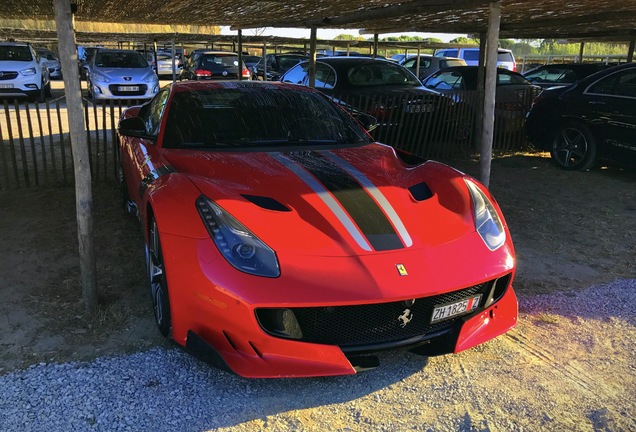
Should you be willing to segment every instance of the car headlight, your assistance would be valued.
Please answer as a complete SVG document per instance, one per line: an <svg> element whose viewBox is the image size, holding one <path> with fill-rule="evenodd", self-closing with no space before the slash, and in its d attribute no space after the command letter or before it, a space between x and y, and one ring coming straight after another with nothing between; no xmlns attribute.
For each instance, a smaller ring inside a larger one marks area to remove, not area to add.
<svg viewBox="0 0 636 432"><path fill-rule="evenodd" d="M254 235L242 224L230 214L202 194L197 200L197 209L213 241L221 253L232 266L243 272L259 276L272 277L278 277L280 273L278 262L274 251Z"/></svg>
<svg viewBox="0 0 636 432"><path fill-rule="evenodd" d="M158 77L153 73L147 75L144 81L147 83L156 82L158 81Z"/></svg>
<svg viewBox="0 0 636 432"><path fill-rule="evenodd" d="M24 69L26 70L21 70L20 73L26 76L36 75L36 68L32 67L33 68Z"/></svg>
<svg viewBox="0 0 636 432"><path fill-rule="evenodd" d="M506 235L501 221L494 207L488 198L476 184L468 178L464 178L466 184L470 193L473 205L474 217L476 229L482 239L488 248L493 251L499 248L505 241Z"/></svg>
<svg viewBox="0 0 636 432"><path fill-rule="evenodd" d="M93 76L93 81L96 82L109 83L112 81L106 76L98 73L94 73Z"/></svg>

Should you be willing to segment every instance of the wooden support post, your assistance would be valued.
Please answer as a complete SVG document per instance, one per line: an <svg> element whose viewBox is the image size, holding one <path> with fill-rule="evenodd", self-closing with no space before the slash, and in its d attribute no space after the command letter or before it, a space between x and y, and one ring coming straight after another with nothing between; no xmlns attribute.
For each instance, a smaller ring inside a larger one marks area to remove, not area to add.
<svg viewBox="0 0 636 432"><path fill-rule="evenodd" d="M173 83L176 82L176 53L175 40L174 37L171 41L171 45L172 65L172 75Z"/></svg>
<svg viewBox="0 0 636 432"><path fill-rule="evenodd" d="M485 93L483 109L483 125L480 158L480 179L485 186L489 187L491 169L492 151L494 135L494 122L495 102L497 71L498 43L501 15L501 1L489 3L489 15L486 48L487 48L485 67Z"/></svg>
<svg viewBox="0 0 636 432"><path fill-rule="evenodd" d="M239 81L243 79L242 75L243 71L243 53L242 34L242 30L238 28L238 71L239 69L238 75L238 79Z"/></svg>
<svg viewBox="0 0 636 432"><path fill-rule="evenodd" d="M55 0L55 17L60 61L62 65L69 126L75 178L76 214L78 229L80 268L80 274L84 307L87 312L94 313L97 307L97 295L96 268L92 211L93 207L90 166L81 92L79 72L77 65L77 51L72 20L71 5L68 0Z"/></svg>
<svg viewBox="0 0 636 432"><path fill-rule="evenodd" d="M374 33L373 38L373 58L377 58L378 52L378 33Z"/></svg>
<svg viewBox="0 0 636 432"><path fill-rule="evenodd" d="M153 41L153 50L154 68L155 72L158 78L158 69L157 50L157 41L155 38Z"/></svg>
<svg viewBox="0 0 636 432"><path fill-rule="evenodd" d="M583 61L583 56L585 44L585 42L581 42L580 45L580 47L578 59L578 63L582 63Z"/></svg>
<svg viewBox="0 0 636 432"><path fill-rule="evenodd" d="M418 44L417 51L416 66L415 70L415 74L420 80L420 67L421 57L420 59L421 52L421 48ZM405 60L409 58L407 57L405 57Z"/></svg>
<svg viewBox="0 0 636 432"><path fill-rule="evenodd" d="M627 63L629 63L633 62L635 46L636 46L636 38L634 38L630 41L627 58Z"/></svg>
<svg viewBox="0 0 636 432"><path fill-rule="evenodd" d="M266 81L267 79L267 63L266 59L267 51L267 44L268 43L264 42L262 48L262 57L261 64L262 62L261 68L263 72L263 80Z"/></svg>
<svg viewBox="0 0 636 432"><path fill-rule="evenodd" d="M315 87L316 63L317 34L317 28L315 27L311 27L310 34L310 43L309 66L309 86L313 88Z"/></svg>

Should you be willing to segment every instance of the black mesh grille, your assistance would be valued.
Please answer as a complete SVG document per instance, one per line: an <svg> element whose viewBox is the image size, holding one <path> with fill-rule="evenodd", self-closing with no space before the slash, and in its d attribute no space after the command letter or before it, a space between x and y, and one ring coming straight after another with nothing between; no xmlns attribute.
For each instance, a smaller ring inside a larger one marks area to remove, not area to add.
<svg viewBox="0 0 636 432"><path fill-rule="evenodd" d="M291 308L302 331L301 341L337 345L344 347L390 343L435 333L450 328L460 317L456 317L431 324L431 318L434 307L458 301L474 295L481 294L480 307L474 311L482 310L492 284L488 282L446 294L416 299L410 307L403 301L387 303L351 306ZM265 317L271 315L271 309L257 309L256 313L264 330L271 334L281 337L285 337L277 328L267 328L271 320ZM403 328L398 317L403 314L406 308L410 309L412 320ZM259 318L259 312L263 318Z"/></svg>
<svg viewBox="0 0 636 432"><path fill-rule="evenodd" d="M110 92L115 96L138 96L145 95L147 89L147 85L143 84L113 84L109 85ZM138 87L138 91L120 91L119 88L122 87L132 87Z"/></svg>
<svg viewBox="0 0 636 432"><path fill-rule="evenodd" d="M19 73L11 71L9 72L2 72L0 76L0 80L9 80L17 78L18 74Z"/></svg>

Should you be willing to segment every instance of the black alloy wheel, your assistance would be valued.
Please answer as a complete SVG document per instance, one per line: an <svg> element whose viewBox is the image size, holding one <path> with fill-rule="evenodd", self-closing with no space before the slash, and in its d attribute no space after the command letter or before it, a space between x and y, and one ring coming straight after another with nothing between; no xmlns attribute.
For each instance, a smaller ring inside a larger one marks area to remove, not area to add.
<svg viewBox="0 0 636 432"><path fill-rule="evenodd" d="M560 127L553 140L551 150L551 155L554 162L560 167L567 170L587 170L593 167L597 161L597 149L596 140L588 128L583 123L575 122L569 122Z"/></svg>
<svg viewBox="0 0 636 432"><path fill-rule="evenodd" d="M172 327L171 324L171 315L166 277L165 269L158 228L154 216L149 220L148 239L146 249L146 258L153 309L156 324L161 334L165 337L170 337Z"/></svg>

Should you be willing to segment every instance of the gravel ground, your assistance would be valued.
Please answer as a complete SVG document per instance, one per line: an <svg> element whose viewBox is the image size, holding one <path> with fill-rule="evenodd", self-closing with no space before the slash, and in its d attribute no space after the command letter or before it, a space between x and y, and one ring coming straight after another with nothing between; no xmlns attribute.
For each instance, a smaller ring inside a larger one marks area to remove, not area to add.
<svg viewBox="0 0 636 432"><path fill-rule="evenodd" d="M520 324L507 334L472 350L455 355L427 358L399 352L383 353L380 368L353 376L309 379L247 380L209 367L178 349L155 349L130 355L98 359L92 362L59 364L41 363L0 377L0 431L98 431L313 430L357 431L362 430L488 431L531 430L598 430L621 431L636 430L636 316L633 305L636 292L636 279L622 279L609 284L574 291L520 298Z"/></svg>

